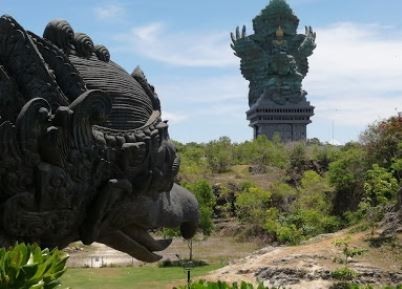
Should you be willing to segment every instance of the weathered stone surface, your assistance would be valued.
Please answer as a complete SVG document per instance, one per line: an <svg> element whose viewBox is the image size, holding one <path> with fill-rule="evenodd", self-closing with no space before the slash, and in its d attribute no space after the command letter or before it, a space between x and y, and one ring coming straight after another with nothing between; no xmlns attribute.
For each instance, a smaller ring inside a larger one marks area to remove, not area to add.
<svg viewBox="0 0 402 289"><path fill-rule="evenodd" d="M337 281L331 277L331 271L320 268L314 270L306 269L282 268L266 267L258 270L255 274L258 281L267 283L272 286L286 286L298 284L304 281L325 280L333 282ZM400 284L402 281L402 273L398 272L391 272L372 267L356 267L354 268L358 275L355 279L354 282L362 284Z"/></svg>
<svg viewBox="0 0 402 289"><path fill-rule="evenodd" d="M344 265L333 261L343 253L334 247L334 241L350 236L350 232L344 231L322 235L297 246L266 247L242 259L235 260L230 264L207 275L206 280L222 280L230 282L237 281L243 281L255 283L262 282L268 287L282 287L296 289L307 289L314 288L329 289L335 283L340 282L332 277L332 272ZM352 282L363 284L386 284L393 285L402 284L402 274L399 259L390 255L399 256L396 249L389 249L385 246L380 248L371 247L367 255L353 258L348 260L348 267L359 274ZM352 242L359 244L367 239L367 235L360 233L352 234ZM395 240L395 248L401 243Z"/></svg>
<svg viewBox="0 0 402 289"><path fill-rule="evenodd" d="M316 46L315 41L316 36L311 27L306 27L304 35L297 33L299 20L292 10L284 0L271 0L269 4L253 21L254 34L247 36L245 25L241 32L237 26L235 34L231 34L233 44L231 45L236 54L241 60L241 71L245 79L250 80L249 91L249 104L250 108L247 114L247 118L250 122L250 126L254 128L254 136L264 135L272 139L277 133L283 141L306 140L306 125L311 122L309 118L313 115L314 108L306 99L306 93L302 88L301 82L308 72L308 62L307 57L311 56Z"/></svg>
<svg viewBox="0 0 402 289"><path fill-rule="evenodd" d="M0 24L0 246L6 246L16 241L37 242L45 246L61 248L76 240L81 240L87 244L97 241L127 253L143 261L156 261L160 257L152 252L162 250L170 244L170 240L155 240L148 234L148 230L160 227L181 227L184 238L190 238L195 232L198 221L198 206L193 194L172 183L180 167L173 143L169 139L167 123L161 120L160 102L153 86L149 84L143 72L138 68L130 75L111 60L107 48L102 45L95 45L89 36L83 33L75 33L67 21L59 20L50 22L46 27L42 38L27 31L10 16L1 16Z"/></svg>

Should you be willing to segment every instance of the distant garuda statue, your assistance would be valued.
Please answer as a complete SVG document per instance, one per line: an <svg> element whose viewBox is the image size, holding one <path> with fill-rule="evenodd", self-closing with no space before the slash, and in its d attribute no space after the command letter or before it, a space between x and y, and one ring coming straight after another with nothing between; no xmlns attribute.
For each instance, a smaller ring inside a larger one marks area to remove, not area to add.
<svg viewBox="0 0 402 289"><path fill-rule="evenodd" d="M305 97L306 93L302 88L302 81L308 71L308 57L311 56L316 46L315 42L316 34L311 27L306 27L305 34L297 34L297 29L299 24L299 20L285 0L271 0L268 6L258 16L253 19L254 34L246 36L246 27L244 25L241 32L238 26L235 34L230 34L233 42L231 46L235 53L241 60L241 71L245 79L250 80L249 101L250 108L262 97L280 105L289 104L296 104L306 100Z"/></svg>
<svg viewBox="0 0 402 289"><path fill-rule="evenodd" d="M82 240L86 245L96 241L128 253L138 259L149 262L159 260L159 256L153 252L163 250L170 244L170 240L155 240L148 230L161 227L180 227L183 237L190 238L195 232L198 221L198 204L191 193L173 183L179 168L179 163L173 143L169 140L167 123L161 120L160 102L152 86L148 83L142 71L138 68L130 75L118 65L111 61L108 50L103 45L94 45L90 37L83 33L75 33L67 21L52 21L46 27L42 37L25 30L11 16L1 16L0 24L0 246L8 246L16 241L37 242L44 246L63 248L73 241Z"/></svg>

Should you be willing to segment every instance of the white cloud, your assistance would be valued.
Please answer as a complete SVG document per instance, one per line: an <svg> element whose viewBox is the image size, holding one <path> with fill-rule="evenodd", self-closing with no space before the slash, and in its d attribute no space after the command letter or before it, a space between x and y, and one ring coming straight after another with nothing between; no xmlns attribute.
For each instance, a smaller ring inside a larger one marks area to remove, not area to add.
<svg viewBox="0 0 402 289"><path fill-rule="evenodd" d="M165 111L164 112L163 110L162 115L163 120L168 120L169 122L169 124L177 124L182 122L186 120L188 117L187 115L178 113L173 113Z"/></svg>
<svg viewBox="0 0 402 289"><path fill-rule="evenodd" d="M94 12L97 19L102 20L115 20L123 16L126 12L123 6L117 3L107 3L109 4L104 4L94 8Z"/></svg>
<svg viewBox="0 0 402 289"><path fill-rule="evenodd" d="M402 111L402 31L374 24L338 23L330 26L317 28L317 48L310 60L310 71L303 83L303 87L309 92L308 99L317 109L310 129L316 136L328 141L328 125L335 121L337 129L343 127L342 131L338 130L337 135L344 142L357 137L367 124L379 119L395 114L395 107ZM191 125L195 122L199 123L199 130L207 133L213 130L210 126L200 127L204 120L213 119L216 124L215 132L222 126L221 135L225 135L230 123L239 125L233 131L249 137L245 119L245 112L247 108L248 82L242 78L239 68L239 59L234 56L229 46L230 42L227 32L211 31L205 33L169 31L163 23L152 23L145 26L133 28L127 33L117 36L129 52L141 54L151 59L177 66L198 67L211 67L211 73L209 77L202 76L182 75L178 69L166 80L155 84L162 101L162 106L173 114L170 120L181 122L180 126ZM226 67L232 69L219 70L215 68ZM184 107L186 111L182 113Z"/></svg>
<svg viewBox="0 0 402 289"><path fill-rule="evenodd" d="M349 23L340 23L327 27L317 29L317 48L310 60L310 71L303 85L311 94L310 100L316 107L316 118L336 121L339 124L353 126L364 126L376 120L395 114L395 108L402 110L402 34L389 27L384 27L377 25L365 25Z"/></svg>
<svg viewBox="0 0 402 289"><path fill-rule="evenodd" d="M128 33L120 34L115 38L119 41L124 42L124 49L128 49L133 52L141 54L151 59L178 66L197 67L219 67L234 66L238 63L231 50L229 40L229 35L227 31L220 32L218 31L179 32L167 31L167 27L161 23L151 23L144 26L132 28Z"/></svg>
<svg viewBox="0 0 402 289"><path fill-rule="evenodd" d="M212 77L188 77L184 76L180 77L170 77L169 82L158 84L157 91L163 100L167 102L188 103L192 103L195 107L209 110L210 109L205 107L209 104L223 103L228 104L234 101L244 100L245 104L248 93L248 86L247 81L242 78L239 71L234 71L234 73Z"/></svg>

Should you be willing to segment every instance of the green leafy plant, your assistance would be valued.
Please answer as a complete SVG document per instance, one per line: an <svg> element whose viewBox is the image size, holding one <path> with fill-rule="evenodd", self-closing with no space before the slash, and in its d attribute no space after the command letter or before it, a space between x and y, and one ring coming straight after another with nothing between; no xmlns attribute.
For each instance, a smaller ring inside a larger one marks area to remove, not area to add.
<svg viewBox="0 0 402 289"><path fill-rule="evenodd" d="M183 184L185 187L195 194L200 207L200 219L199 228L202 230L203 234L207 236L211 234L213 230L213 219L212 221L214 209L216 205L216 197L213 192L212 188L206 180L203 179L191 184Z"/></svg>
<svg viewBox="0 0 402 289"><path fill-rule="evenodd" d="M367 249L363 248L355 247L351 247L349 237L344 239L340 239L335 241L335 246L341 250L341 257L334 260L340 262L344 265L342 267L338 268L331 273L331 277L342 282L336 283L334 288L340 289L345 288L345 289L352 288L349 282L356 278L359 274L348 266L350 258L352 258L356 256L360 256L367 252Z"/></svg>
<svg viewBox="0 0 402 289"><path fill-rule="evenodd" d="M359 144L349 143L341 150L337 159L329 164L329 169L328 174L330 183L335 189L335 195L333 201L333 210L336 214L341 215L347 211L356 211L364 193L363 186L367 169L367 154Z"/></svg>
<svg viewBox="0 0 402 289"><path fill-rule="evenodd" d="M331 273L332 278L342 281L350 281L354 279L357 275L357 273L353 270L346 266L338 268L332 272Z"/></svg>
<svg viewBox="0 0 402 289"><path fill-rule="evenodd" d="M345 267L348 266L350 258L352 258L356 256L360 256L367 252L368 250L364 248L355 247L351 247L350 245L350 241L349 237L344 239L340 239L335 241L335 246L341 250L342 257L338 259Z"/></svg>
<svg viewBox="0 0 402 289"><path fill-rule="evenodd" d="M236 201L237 211L239 218L242 222L251 223L262 227L263 225L266 214L266 211L269 207L271 197L271 193L256 186L251 184L243 184L243 187L241 191L238 195Z"/></svg>
<svg viewBox="0 0 402 289"><path fill-rule="evenodd" d="M365 197L371 206L376 206L382 204L386 204L390 200L395 197L398 190L399 186L397 179L393 177L392 173L388 172L385 168L380 167L378 164L374 164L371 169L367 171L366 176L366 180L364 184Z"/></svg>
<svg viewBox="0 0 402 289"><path fill-rule="evenodd" d="M68 258L67 254L56 249L51 250L47 249L42 250L37 244L29 245L22 243L20 243L9 249L0 248L0 289L52 289L60 286L60 278L66 270L65 265Z"/></svg>
<svg viewBox="0 0 402 289"><path fill-rule="evenodd" d="M216 141L212 141L207 144L205 154L207 162L209 167L213 173L222 173L228 171L233 161L233 146L229 137L221 137Z"/></svg>

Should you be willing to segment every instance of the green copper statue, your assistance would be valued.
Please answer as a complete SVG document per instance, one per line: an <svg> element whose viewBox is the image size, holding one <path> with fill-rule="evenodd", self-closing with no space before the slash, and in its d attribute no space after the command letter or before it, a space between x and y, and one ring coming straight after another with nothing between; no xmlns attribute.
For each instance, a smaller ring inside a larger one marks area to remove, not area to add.
<svg viewBox="0 0 402 289"><path fill-rule="evenodd" d="M311 56L316 46L315 42L316 36L311 27L305 27L305 34L297 34L299 20L287 3L283 0L271 0L269 4L253 21L254 34L247 36L245 25L241 32L237 26L235 35L231 33L233 43L231 46L241 61L241 70L243 77L250 81L249 100L250 110L247 117L252 121L251 125L256 129L255 136L261 133L261 125L250 119L254 117L249 113L265 104L264 108L268 113L268 109L282 109L282 112L292 113L291 109L304 109L307 114L302 116L309 118L313 113L313 107L306 102L306 93L302 88L301 84L308 71L308 62L307 57ZM276 131L285 140L297 140L306 138L304 133L296 128L298 137L294 133L294 128L287 128L281 124L285 121L300 120L299 116L285 117L276 115L277 119L265 116L265 121L277 121L276 123L282 125L275 127L270 124L269 132L264 132L270 139ZM302 108L294 106L302 104Z"/></svg>

